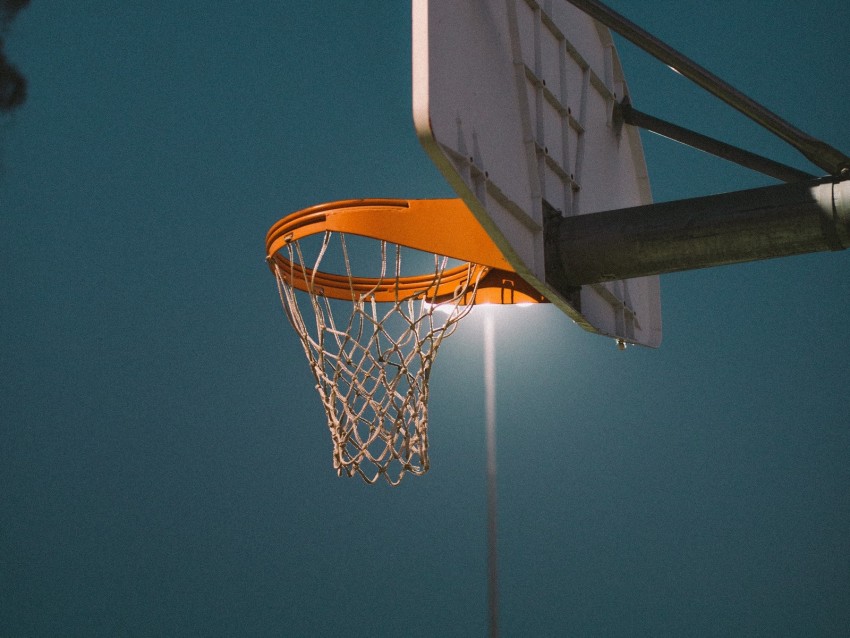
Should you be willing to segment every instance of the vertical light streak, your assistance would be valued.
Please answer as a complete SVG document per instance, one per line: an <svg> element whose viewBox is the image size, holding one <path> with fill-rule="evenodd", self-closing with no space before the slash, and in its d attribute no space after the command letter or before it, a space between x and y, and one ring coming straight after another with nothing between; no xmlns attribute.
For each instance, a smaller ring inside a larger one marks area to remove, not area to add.
<svg viewBox="0 0 850 638"><path fill-rule="evenodd" d="M484 307L484 366L487 466L487 543L489 634L491 638L498 638L498 589L497 548L497 510L496 433L496 390L495 367L495 337L494 314Z"/></svg>

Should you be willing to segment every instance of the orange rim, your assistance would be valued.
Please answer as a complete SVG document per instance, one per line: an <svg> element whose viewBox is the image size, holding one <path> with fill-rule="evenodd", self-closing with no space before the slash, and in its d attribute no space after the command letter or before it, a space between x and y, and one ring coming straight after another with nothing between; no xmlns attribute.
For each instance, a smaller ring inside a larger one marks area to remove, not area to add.
<svg viewBox="0 0 850 638"><path fill-rule="evenodd" d="M266 236L267 258L272 268L279 270L287 283L298 289L327 297L348 300L365 297L381 302L420 297L435 303L462 296L461 304L498 303L502 304L546 302L545 298L516 274L461 199L413 200L370 199L366 200L347 200L318 205L291 214L275 223ZM362 236L460 260L467 263L447 269L443 272L401 277L372 278L333 274L314 270L292 262L282 254L286 247L304 237L326 232L336 232Z"/></svg>

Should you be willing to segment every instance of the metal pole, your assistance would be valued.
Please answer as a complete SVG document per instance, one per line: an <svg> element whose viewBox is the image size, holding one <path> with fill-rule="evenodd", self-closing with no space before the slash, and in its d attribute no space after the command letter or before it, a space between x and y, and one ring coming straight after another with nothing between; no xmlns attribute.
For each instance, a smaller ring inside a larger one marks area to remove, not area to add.
<svg viewBox="0 0 850 638"><path fill-rule="evenodd" d="M838 175L843 171L850 170L850 158L831 146L799 130L776 114L739 91L695 62L597 0L566 0L573 5L655 57L782 139L800 152L813 163L833 175Z"/></svg>
<svg viewBox="0 0 850 638"><path fill-rule="evenodd" d="M712 196L562 218L558 223L556 232L563 283L572 286L807 253L850 248L850 179L838 182L823 179L803 183L789 184Z"/></svg>
<svg viewBox="0 0 850 638"><path fill-rule="evenodd" d="M490 638L498 638L498 580L497 557L497 500L496 445L496 394L495 371L495 333L493 313L484 307L484 363L487 466L487 547L488 583L488 606L489 634Z"/></svg>

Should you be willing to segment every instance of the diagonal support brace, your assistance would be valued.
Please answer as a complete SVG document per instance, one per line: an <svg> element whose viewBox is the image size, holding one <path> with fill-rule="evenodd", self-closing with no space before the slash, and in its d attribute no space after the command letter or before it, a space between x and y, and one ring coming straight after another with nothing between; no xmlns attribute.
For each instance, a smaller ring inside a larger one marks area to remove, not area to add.
<svg viewBox="0 0 850 638"><path fill-rule="evenodd" d="M644 129L732 162L782 181L791 183L806 180L814 179L815 176L800 170L750 152L642 112L632 107L627 96L622 102L615 104L615 116L621 119L624 123Z"/></svg>
<svg viewBox="0 0 850 638"><path fill-rule="evenodd" d="M830 145L801 131L761 104L752 99L692 60L597 0L567 0L571 4L667 65L702 88L745 115L796 149L815 165L834 175L850 175L850 158Z"/></svg>

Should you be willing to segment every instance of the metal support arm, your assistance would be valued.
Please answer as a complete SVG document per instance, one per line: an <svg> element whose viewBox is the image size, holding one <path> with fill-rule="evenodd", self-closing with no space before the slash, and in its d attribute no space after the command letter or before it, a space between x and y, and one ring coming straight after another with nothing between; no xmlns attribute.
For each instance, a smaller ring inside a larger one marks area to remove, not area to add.
<svg viewBox="0 0 850 638"><path fill-rule="evenodd" d="M563 284L573 286L814 252L850 248L850 180L822 179L685 200L562 218L556 228Z"/></svg>
<svg viewBox="0 0 850 638"><path fill-rule="evenodd" d="M801 131L765 107L736 89L692 60L597 0L566 0L573 5L655 57L782 139L800 152L814 164L834 175L850 171L850 158L835 148Z"/></svg>
<svg viewBox="0 0 850 638"><path fill-rule="evenodd" d="M813 179L815 176L786 165L728 144L634 109L626 96L623 101L615 105L615 115L621 118L624 123L648 130L673 140L735 163L785 182L794 182Z"/></svg>

